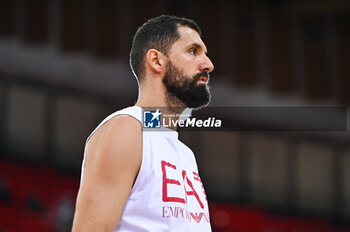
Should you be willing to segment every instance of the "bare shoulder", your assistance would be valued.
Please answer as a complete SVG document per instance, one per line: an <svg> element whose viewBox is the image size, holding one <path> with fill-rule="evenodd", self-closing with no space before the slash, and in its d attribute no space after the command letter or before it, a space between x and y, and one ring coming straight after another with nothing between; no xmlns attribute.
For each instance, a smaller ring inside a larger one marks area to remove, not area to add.
<svg viewBox="0 0 350 232"><path fill-rule="evenodd" d="M76 211L73 226L73 231L99 231L102 229L105 231L113 231L121 214L139 170L142 159L142 134L140 121L130 116L124 115L120 115L109 120L94 133L89 140L86 147L84 173L84 177L79 190L76 206Z"/></svg>
<svg viewBox="0 0 350 232"><path fill-rule="evenodd" d="M142 134L141 125L139 121L131 116L127 115L119 115L111 119L95 132L95 133L90 139L87 144L86 151L86 170L89 170L89 166L94 166L105 173L109 171L123 170L127 169L127 173L136 176L142 159Z"/></svg>
<svg viewBox="0 0 350 232"><path fill-rule="evenodd" d="M97 139L106 139L106 137L104 136L118 135L122 133L125 135L132 135L141 134L141 123L135 118L129 115L119 115L114 117L109 120L97 130L95 134L90 138L97 137Z"/></svg>
<svg viewBox="0 0 350 232"><path fill-rule="evenodd" d="M131 116L127 115L119 115L114 117L108 121L98 129L88 142L88 147L93 146L99 146L103 145L111 148L112 150L116 146L124 144L136 144L141 142L141 137L142 133L141 128L141 124L138 120Z"/></svg>

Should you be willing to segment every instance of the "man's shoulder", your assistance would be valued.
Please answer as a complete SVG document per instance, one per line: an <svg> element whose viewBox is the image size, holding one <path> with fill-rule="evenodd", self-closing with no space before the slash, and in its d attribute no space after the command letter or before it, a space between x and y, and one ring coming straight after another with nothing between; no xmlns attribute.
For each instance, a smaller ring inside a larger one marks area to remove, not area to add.
<svg viewBox="0 0 350 232"><path fill-rule="evenodd" d="M112 114L105 119L101 123L90 135L87 140L87 144L91 144L92 140L95 142L99 141L104 144L115 144L115 139L120 141L131 142L136 142L135 139L138 138L142 131L142 126L140 121L136 118L131 115L127 114Z"/></svg>
<svg viewBox="0 0 350 232"><path fill-rule="evenodd" d="M141 125L142 126L140 121L131 115L125 114L122 114L114 116L105 123L107 127L132 127L136 127L141 129ZM129 128L131 129L133 128Z"/></svg>
<svg viewBox="0 0 350 232"><path fill-rule="evenodd" d="M141 132L141 123L137 119L130 115L124 114L120 114L122 115L117 115L111 118L102 125L97 132L98 134L109 135L113 136L114 135L118 135L122 137L127 137L128 135L137 133Z"/></svg>
<svg viewBox="0 0 350 232"><path fill-rule="evenodd" d="M92 135L87 142L86 147L86 154L90 159L106 160L104 161L113 162L117 161L122 162L126 161L134 163L139 166L141 155L142 134L141 125L139 121L131 116L127 115L119 115L112 118L105 123L96 131Z"/></svg>
<svg viewBox="0 0 350 232"><path fill-rule="evenodd" d="M141 122L142 110L140 107L136 106L130 106L117 111L111 114L104 119L101 124L104 124L105 122L112 121L118 121L121 123L133 123L133 119L134 120Z"/></svg>
<svg viewBox="0 0 350 232"><path fill-rule="evenodd" d="M129 128L130 131L135 130L139 131L141 128L141 123L140 119L141 109L137 107L133 106L135 107L128 107L121 110L119 110L107 116L95 129L90 135L87 140L88 141L89 141L91 137L96 137L95 134L101 134L101 130L103 132L107 131L111 132L111 130L116 129L120 130L122 128Z"/></svg>

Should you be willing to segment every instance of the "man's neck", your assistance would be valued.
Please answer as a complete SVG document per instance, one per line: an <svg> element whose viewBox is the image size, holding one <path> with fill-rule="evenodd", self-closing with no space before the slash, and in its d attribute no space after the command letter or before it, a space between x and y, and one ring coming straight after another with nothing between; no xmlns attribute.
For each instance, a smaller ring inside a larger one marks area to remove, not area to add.
<svg viewBox="0 0 350 232"><path fill-rule="evenodd" d="M180 116L186 108L186 106L181 100L174 96L169 94L166 88L162 82L149 82L146 84L145 82L139 89L139 94L138 99L135 105L139 106L146 110L155 110L159 109L163 115L168 115L167 120L169 119L174 122L178 120ZM168 128L175 130L178 128L172 124Z"/></svg>

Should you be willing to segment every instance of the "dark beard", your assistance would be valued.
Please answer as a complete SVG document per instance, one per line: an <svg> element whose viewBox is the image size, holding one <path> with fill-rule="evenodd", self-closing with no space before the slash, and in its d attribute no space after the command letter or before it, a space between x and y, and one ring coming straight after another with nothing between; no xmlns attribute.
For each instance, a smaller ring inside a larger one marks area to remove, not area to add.
<svg viewBox="0 0 350 232"><path fill-rule="evenodd" d="M167 66L167 70L164 77L163 82L167 89L169 95L177 98L183 102L187 107L197 109L207 106L209 104L211 96L209 91L209 87L205 84L197 85L199 78L204 76L208 78L209 82L209 74L206 72L199 73L191 78L184 75L182 71L177 68L169 61Z"/></svg>

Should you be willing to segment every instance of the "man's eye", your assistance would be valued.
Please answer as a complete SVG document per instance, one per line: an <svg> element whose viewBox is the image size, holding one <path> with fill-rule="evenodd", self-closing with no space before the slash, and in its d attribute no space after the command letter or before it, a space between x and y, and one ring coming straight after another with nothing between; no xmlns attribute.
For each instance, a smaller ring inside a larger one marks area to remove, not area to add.
<svg viewBox="0 0 350 232"><path fill-rule="evenodd" d="M189 50L190 53L195 54L197 53L197 49L193 48Z"/></svg>

